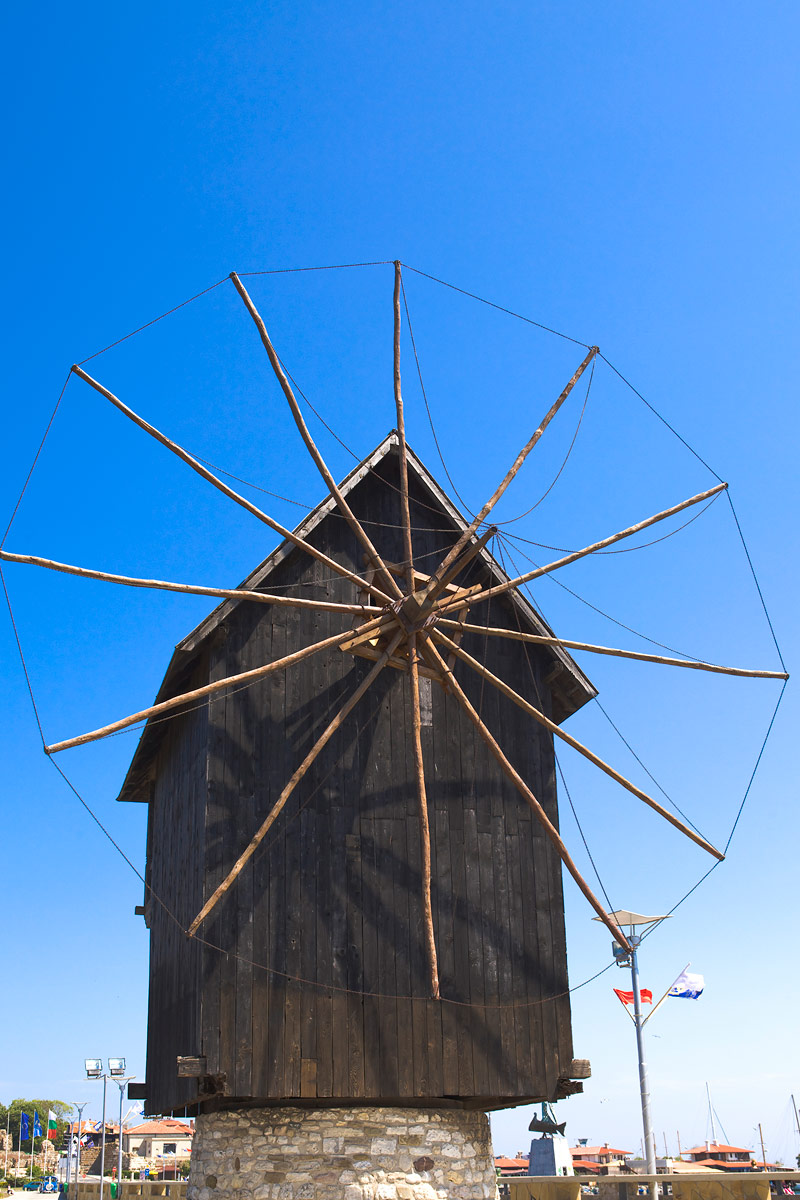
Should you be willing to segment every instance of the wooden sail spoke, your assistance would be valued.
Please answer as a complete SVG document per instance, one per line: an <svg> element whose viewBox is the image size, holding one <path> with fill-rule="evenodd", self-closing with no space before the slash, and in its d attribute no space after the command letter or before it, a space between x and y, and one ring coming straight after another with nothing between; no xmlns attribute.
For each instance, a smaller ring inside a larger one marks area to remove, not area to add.
<svg viewBox="0 0 800 1200"><path fill-rule="evenodd" d="M492 526L478 539L472 543L462 555L456 559L440 578L436 577L437 573L433 576L430 584L424 593L424 602L426 607L432 605L438 597L473 559L478 556L488 543L497 534L497 528Z"/></svg>
<svg viewBox="0 0 800 1200"><path fill-rule="evenodd" d="M431 995L435 999L439 999L439 978L431 895L431 843L421 735L421 712L418 663L416 645L416 635L412 633L408 640L409 673L411 682L413 749L419 811L421 858L421 875L423 919Z"/></svg>
<svg viewBox="0 0 800 1200"><path fill-rule="evenodd" d="M592 907L620 946L629 951L631 947L623 932L606 911L585 880L570 855L564 842L539 801L505 755L497 742L467 697L456 678L434 646L430 644L430 650L438 661L442 671L447 677L449 686L506 776L515 786L537 817L565 866Z"/></svg>
<svg viewBox="0 0 800 1200"><path fill-rule="evenodd" d="M790 678L786 672L769 671L722 666L699 660L687 660L659 655L608 647L557 637L525 633L521 631L466 623L462 620L439 618L436 627L443 627L462 633L467 632L504 638L532 644L545 645L580 650L603 655L619 657L734 676L784 680Z"/></svg>
<svg viewBox="0 0 800 1200"><path fill-rule="evenodd" d="M413 592L414 571L412 537L410 514L407 447L405 434L404 413L401 385L400 358L401 348L401 312L400 303L401 281L401 265L399 261L394 261L394 282L393 303L394 325L393 350L393 375L400 462L400 488L404 551L406 563L406 578L407 590L409 594Z"/></svg>
<svg viewBox="0 0 800 1200"><path fill-rule="evenodd" d="M45 747L45 752L50 755L81 745L96 741L143 721L175 710L215 693L232 687L245 686L277 670L287 668L304 659L325 649L336 647L353 635L351 630L346 630L282 658L244 672L218 680L191 691L158 703L91 732ZM372 624L377 631L396 622L392 615L373 620Z"/></svg>
<svg viewBox="0 0 800 1200"><path fill-rule="evenodd" d="M455 544L438 569L435 578L441 578L477 529L481 525L505 492L547 427L559 410L586 369L598 353L598 347L590 347L589 352L565 388L551 407L530 439L520 452L501 483Z"/></svg>
<svg viewBox="0 0 800 1200"><path fill-rule="evenodd" d="M711 498L727 488L729 484L722 482L714 487L625 529L551 563L535 569L483 591L475 599L475 603L481 602L556 570L635 534L688 508ZM451 601L446 601L440 608L451 607Z"/></svg>
<svg viewBox="0 0 800 1200"><path fill-rule="evenodd" d="M79 577L139 588L208 596L216 598L253 601L258 603L359 615L365 617L373 616L383 610L366 604L355 604L351 605L314 599L272 594L243 588L226 589L136 577L130 577L77 566L31 555L23 555L0 550L0 560L27 565L32 565Z"/></svg>
<svg viewBox="0 0 800 1200"><path fill-rule="evenodd" d="M270 340L265 324L243 284L236 273L232 272L230 276L257 328L275 374L289 404L294 420L311 456L343 515L355 535L364 547L375 566L386 588L395 599L403 594L386 568L378 551L353 512L326 464L306 425L290 384Z"/></svg>
<svg viewBox="0 0 800 1200"><path fill-rule="evenodd" d="M348 579L383 602L387 599L385 592L373 584L369 585L358 576L316 548L304 539L282 525L227 485L179 445L136 413L79 366L75 365L70 370L108 400L121 412L157 441L168 449L216 488L290 542L324 564L334 573Z"/></svg>
<svg viewBox="0 0 800 1200"><path fill-rule="evenodd" d="M201 924L232 885L275 821L293 792L315 760L371 685L399 644L404 635L402 630L398 630L384 653L329 724L290 778L264 821L228 874L205 903L187 930L188 936L193 936Z"/></svg>
<svg viewBox="0 0 800 1200"><path fill-rule="evenodd" d="M483 678L488 681L549 731L574 749L622 786L650 807L699 846L721 862L724 855L650 796L635 785L532 705L501 679L488 670L477 660L444 634L435 629L433 636L435 640L449 648L451 652L468 664Z"/></svg>

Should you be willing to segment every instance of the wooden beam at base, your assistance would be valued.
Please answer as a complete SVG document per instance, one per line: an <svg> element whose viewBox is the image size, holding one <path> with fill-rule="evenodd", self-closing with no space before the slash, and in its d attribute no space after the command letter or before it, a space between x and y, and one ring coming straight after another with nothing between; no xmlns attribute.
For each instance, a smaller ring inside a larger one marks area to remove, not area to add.
<svg viewBox="0 0 800 1200"><path fill-rule="evenodd" d="M352 648L347 647L348 652L372 661L377 661L381 655L380 648L368 644L358 645ZM444 685L445 681L440 672L431 666L419 663L419 673ZM409 664L408 658L393 654L386 665L407 673Z"/></svg>

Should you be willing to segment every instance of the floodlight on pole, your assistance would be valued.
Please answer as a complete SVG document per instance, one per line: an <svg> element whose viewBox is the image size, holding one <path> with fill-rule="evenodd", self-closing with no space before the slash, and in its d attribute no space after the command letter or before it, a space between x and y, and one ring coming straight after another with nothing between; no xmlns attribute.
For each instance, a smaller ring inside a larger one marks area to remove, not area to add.
<svg viewBox="0 0 800 1200"><path fill-rule="evenodd" d="M99 1200L103 1200L106 1130L106 1114L107 1082L108 1078L124 1074L126 1061L124 1058L108 1059L109 1069L107 1074L105 1070L102 1059L85 1059L87 1078L103 1078L103 1101L100 1170L100 1177Z"/></svg>
<svg viewBox="0 0 800 1200"><path fill-rule="evenodd" d="M121 1185L122 1179L123 1147L122 1141L123 1133L123 1099L125 1087L134 1077L127 1077L122 1079L115 1078L114 1082L118 1085L120 1095L119 1112L118 1158L117 1173L117 1181L118 1189ZM109 1062L118 1061L124 1064L125 1060L109 1060Z"/></svg>
<svg viewBox="0 0 800 1200"><path fill-rule="evenodd" d="M631 948L628 954L615 942L613 946L615 960L620 967L630 966L634 1004L634 1021L636 1033L644 1143L643 1147L647 1174L656 1176L656 1154L655 1137L652 1129L649 1087L644 1049L643 1024L637 950L643 938L635 932L638 927L654 924L668 918L668 914L647 916L627 910L619 910L608 915L619 926L628 925L630 932L628 938ZM651 1189L651 1200L658 1200L658 1185L654 1182Z"/></svg>
<svg viewBox="0 0 800 1200"><path fill-rule="evenodd" d="M73 1150L75 1154L75 1200L77 1200L79 1181L80 1153L82 1130L82 1113L88 1102L71 1106L78 1112L77 1127L77 1139L75 1135L75 1124L73 1120L67 1160L67 1174L66 1183L68 1188L71 1181L71 1173Z"/></svg>

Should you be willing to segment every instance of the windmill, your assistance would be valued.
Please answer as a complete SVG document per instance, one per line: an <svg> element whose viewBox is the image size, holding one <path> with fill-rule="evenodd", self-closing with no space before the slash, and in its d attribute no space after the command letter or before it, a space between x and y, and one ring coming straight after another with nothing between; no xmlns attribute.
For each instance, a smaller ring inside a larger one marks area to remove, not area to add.
<svg viewBox="0 0 800 1200"><path fill-rule="evenodd" d="M146 917L151 929L151 991L146 1096L150 1111L205 1110L218 1104L383 1102L448 1103L479 1109L557 1098L578 1089L589 1065L572 1057L559 860L623 950L630 942L580 873L559 831L553 769L553 738L563 741L719 861L722 852L561 727L595 690L567 653L572 649L699 671L764 678L786 675L605 647L559 638L523 598L521 587L712 498L728 485L721 483L540 568L510 578L490 556L491 513L599 351L592 346L486 503L469 522L457 512L406 442L400 370L401 266L394 264L394 387L397 429L340 484L334 479L310 433L264 323L239 276L230 277L252 318L306 447L329 494L298 529L289 530L240 494L78 365L72 372L208 482L282 537L283 543L240 587L229 589L123 576L2 550L1 558L128 586L212 596L222 605L179 646L154 705L46 747L51 756L147 722L120 798L149 803ZM468 793L473 798L466 832L457 812Z"/></svg>

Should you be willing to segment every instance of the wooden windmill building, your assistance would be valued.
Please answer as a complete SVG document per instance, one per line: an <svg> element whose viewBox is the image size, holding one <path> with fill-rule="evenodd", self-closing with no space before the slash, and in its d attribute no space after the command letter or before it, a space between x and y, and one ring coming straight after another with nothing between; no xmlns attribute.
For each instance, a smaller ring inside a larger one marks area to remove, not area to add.
<svg viewBox="0 0 800 1200"><path fill-rule="evenodd" d="M497 1184L485 1110L569 1095L588 1074L588 1062L573 1059L561 875L564 865L623 951L632 945L581 875L559 833L552 738L564 741L718 860L724 856L696 831L566 732L562 723L596 693L568 653L569 649L737 676L787 679L785 672L753 670L556 638L519 588L714 497L728 485L717 486L510 580L485 548L496 532L487 519L599 350L589 351L482 508L466 523L406 444L400 377L401 266L394 263L394 385L397 429L339 485L313 441L262 319L238 276L230 277L256 327L303 440L327 487L327 497L295 531L281 525L79 367L72 371L151 437L283 540L238 589L125 576L0 549L0 559L127 586L217 597L223 603L177 646L155 705L44 749L53 755L147 721L119 799L149 805L144 915L152 935L146 1083L136 1092L150 1113L198 1113L189 1200L418 1200L492 1200Z"/></svg>
<svg viewBox="0 0 800 1200"><path fill-rule="evenodd" d="M579 1088L570 1078L587 1071L573 1060L560 861L547 837L450 692L423 665L420 685L423 750L430 824L431 901L442 998L431 997L421 885L420 828L409 731L412 721L407 660L381 673L299 783L268 834L191 940L184 931L233 866L316 738L372 667L380 651L368 642L354 651L334 646L251 685L219 692L165 721L152 718L145 729L119 798L149 804L145 914L151 938L146 1100L149 1112L199 1111L224 1105L404 1103L491 1108L559 1097ZM230 600L222 605L178 645L158 697L159 702L317 643L361 620L332 612ZM460 646L556 722L561 723L596 693L564 649L465 633ZM558 822L552 737L502 694L465 669L462 686L490 730L512 748L513 764L531 785L553 824ZM385 561L403 562L399 439L392 433L340 486L363 527L380 530ZM341 604L358 598L353 584L287 541L251 574L241 587ZM407 451L414 563L438 563L466 526L425 467ZM354 573L365 571L363 550L329 497L295 532ZM471 610L470 620L547 637L545 622L515 589ZM506 579L484 548L449 588L455 597Z"/></svg>

